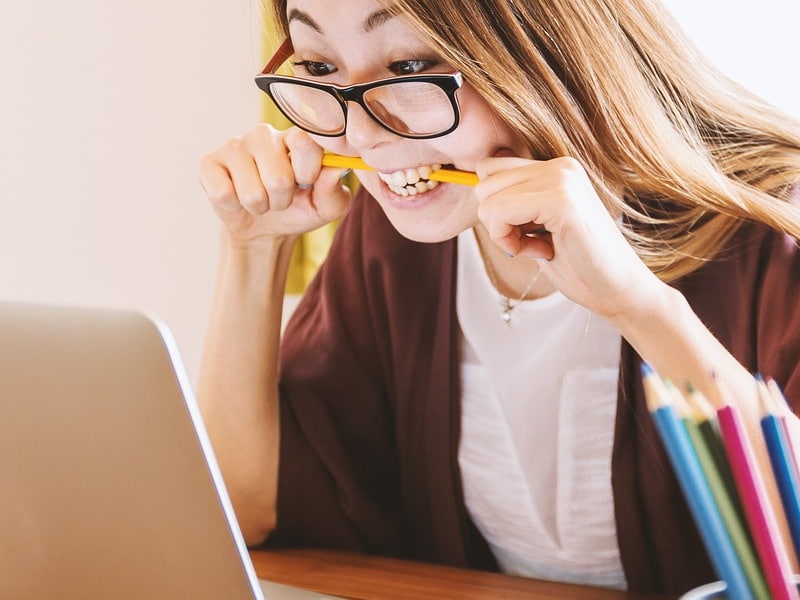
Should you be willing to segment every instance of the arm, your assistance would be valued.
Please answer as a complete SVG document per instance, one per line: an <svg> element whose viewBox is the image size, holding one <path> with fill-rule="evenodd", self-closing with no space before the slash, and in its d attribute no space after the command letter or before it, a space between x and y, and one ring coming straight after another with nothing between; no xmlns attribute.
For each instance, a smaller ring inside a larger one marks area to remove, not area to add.
<svg viewBox="0 0 800 600"><path fill-rule="evenodd" d="M478 213L493 240L509 254L537 260L550 283L575 302L608 319L645 360L662 376L670 378L679 386L689 381L713 400L720 400L717 382L723 382L744 414L751 420L757 416L758 409L752 376L714 336L694 312L681 292L658 279L637 256L598 197L582 167L570 157L537 162L518 158L484 159L479 169L481 180L477 192L481 205ZM547 236L525 236L522 231L531 222L548 230Z"/></svg>
<svg viewBox="0 0 800 600"><path fill-rule="evenodd" d="M198 386L198 400L246 542L252 544L262 541L274 527L279 444L277 373L277 359L285 278L292 246L291 240L277 240L264 243L261 248L239 247L224 243L220 251L219 271Z"/></svg>
<svg viewBox="0 0 800 600"><path fill-rule="evenodd" d="M670 378L679 386L690 382L717 403L727 401L738 407L748 427L764 474L771 471L760 433L756 389L752 375L712 333L695 313L681 292L661 281L645 266L625 240L613 219L595 193L585 172L574 160L567 158L541 162L515 158L486 159L479 168L481 179L477 191L481 205L478 213L495 242L513 255L539 260L543 273L556 288L576 302L609 319L642 358L650 363L662 376ZM528 237L521 232L531 222L546 227L548 236ZM772 499L777 510L779 506L777 494L773 488ZM749 368L761 366L755 361Z"/></svg>
<svg viewBox="0 0 800 600"><path fill-rule="evenodd" d="M223 226L218 274L197 394L203 416L246 542L251 545L263 541L275 526L279 431L277 366L284 287L291 252L296 236L339 217L349 205L350 195L338 180L342 170L321 168L322 149L300 130L281 132L261 125L244 136L232 139L201 160L201 182Z"/></svg>

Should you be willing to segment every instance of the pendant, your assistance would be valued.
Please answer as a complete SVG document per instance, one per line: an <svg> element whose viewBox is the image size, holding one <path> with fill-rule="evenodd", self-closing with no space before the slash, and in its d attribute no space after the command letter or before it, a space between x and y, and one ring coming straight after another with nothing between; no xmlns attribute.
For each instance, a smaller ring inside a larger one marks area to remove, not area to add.
<svg viewBox="0 0 800 600"><path fill-rule="evenodd" d="M511 303L510 299L506 298L501 298L500 302L502 309L501 314L501 318L506 325L506 326L510 326L511 317L511 313L514 307Z"/></svg>

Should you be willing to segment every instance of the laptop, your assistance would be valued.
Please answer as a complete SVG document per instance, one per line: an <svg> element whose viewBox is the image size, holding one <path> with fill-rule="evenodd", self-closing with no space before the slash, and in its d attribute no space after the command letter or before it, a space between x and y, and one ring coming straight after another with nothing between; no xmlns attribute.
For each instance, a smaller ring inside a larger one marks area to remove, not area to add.
<svg viewBox="0 0 800 600"><path fill-rule="evenodd" d="M155 318L133 311L0 302L0 598L26 599L222 599L313 600L330 596L257 580L174 341L167 328Z"/></svg>

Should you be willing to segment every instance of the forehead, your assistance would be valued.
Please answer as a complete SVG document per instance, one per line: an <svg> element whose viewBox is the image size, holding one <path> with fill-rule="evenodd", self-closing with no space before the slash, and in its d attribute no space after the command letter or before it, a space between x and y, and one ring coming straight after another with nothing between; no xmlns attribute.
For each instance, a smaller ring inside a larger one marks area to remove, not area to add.
<svg viewBox="0 0 800 600"><path fill-rule="evenodd" d="M346 31L350 34L366 35L389 27L393 29L406 27L402 20L393 16L387 8L387 3L374 0L337 0L333 2L329 0L288 0L286 7L287 17L292 34L306 28L320 35L331 37L338 32Z"/></svg>
<svg viewBox="0 0 800 600"><path fill-rule="evenodd" d="M375 0L288 0L287 5L287 16L290 34L295 51L309 58L332 61L342 70L365 71L358 76L367 76L366 70L382 67L393 61L417 57L422 54L433 56L430 47L424 43L405 19L394 15L386 9L388 3Z"/></svg>

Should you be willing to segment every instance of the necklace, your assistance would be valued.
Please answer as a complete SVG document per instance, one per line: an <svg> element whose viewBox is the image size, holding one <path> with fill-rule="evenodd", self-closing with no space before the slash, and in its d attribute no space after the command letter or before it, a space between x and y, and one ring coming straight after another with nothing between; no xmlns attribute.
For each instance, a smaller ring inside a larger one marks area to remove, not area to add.
<svg viewBox="0 0 800 600"><path fill-rule="evenodd" d="M507 327L510 327L513 310L525 299L533 286L538 279L541 273L541 269L539 268L528 283L520 296L515 300L500 293L498 287L496 274L490 261L486 256L476 231L474 234L480 255L486 267L487 273L494 288L500 296L499 302L501 309L500 317Z"/></svg>

